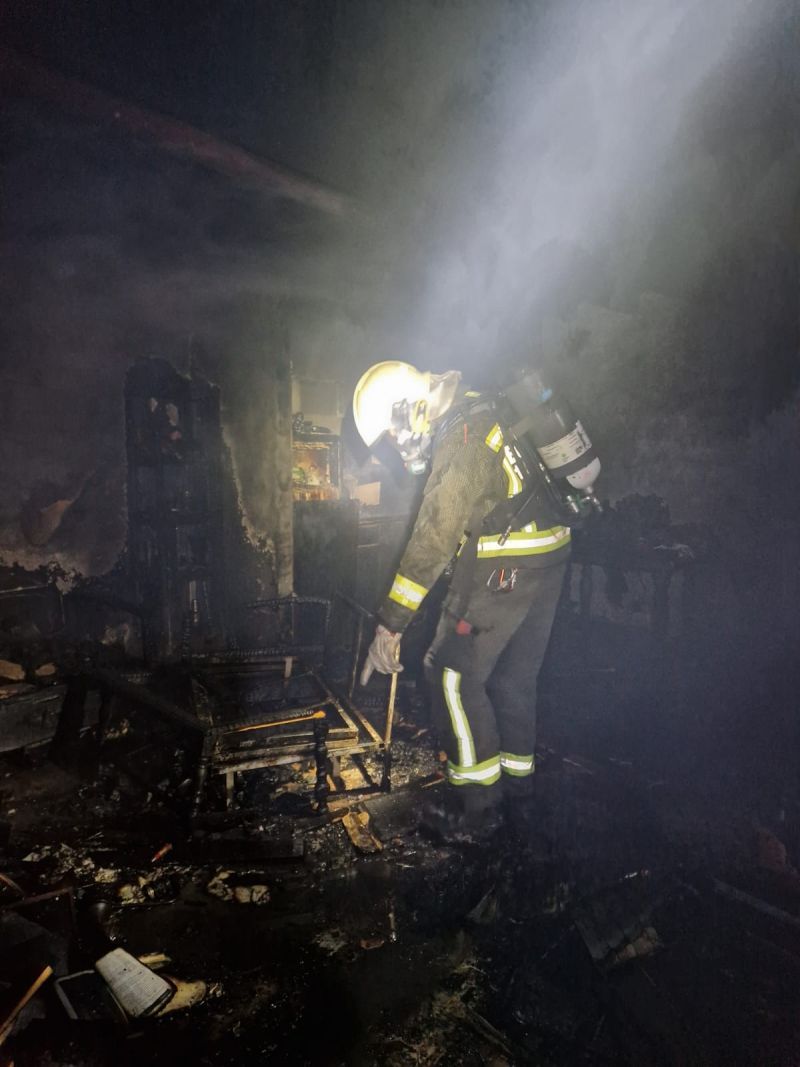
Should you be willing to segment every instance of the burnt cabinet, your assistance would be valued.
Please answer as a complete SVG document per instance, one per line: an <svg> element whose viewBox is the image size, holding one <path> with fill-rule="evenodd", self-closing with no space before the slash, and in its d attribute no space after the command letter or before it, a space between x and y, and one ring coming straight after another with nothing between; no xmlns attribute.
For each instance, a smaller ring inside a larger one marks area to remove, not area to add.
<svg viewBox="0 0 800 1067"><path fill-rule="evenodd" d="M216 644L224 641L224 540L222 443L219 390L206 380L183 377L162 359L139 360L127 373L125 395L128 475L127 490L128 522L128 573L133 594L142 610L147 658L173 659L192 646Z"/></svg>

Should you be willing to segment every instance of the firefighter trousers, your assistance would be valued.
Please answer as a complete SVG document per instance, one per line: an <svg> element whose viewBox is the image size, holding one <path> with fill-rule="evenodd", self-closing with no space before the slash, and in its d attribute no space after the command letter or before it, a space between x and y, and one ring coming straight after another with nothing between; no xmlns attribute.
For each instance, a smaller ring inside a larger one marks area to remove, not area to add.
<svg viewBox="0 0 800 1067"><path fill-rule="evenodd" d="M446 600L433 643L425 657L426 673L433 697L434 712L448 756L448 780L455 785L492 785L504 774L520 778L533 774L536 730L537 679L546 651L564 580L566 561L542 568L513 568L513 558L494 570L483 563L472 567L468 590Z"/></svg>

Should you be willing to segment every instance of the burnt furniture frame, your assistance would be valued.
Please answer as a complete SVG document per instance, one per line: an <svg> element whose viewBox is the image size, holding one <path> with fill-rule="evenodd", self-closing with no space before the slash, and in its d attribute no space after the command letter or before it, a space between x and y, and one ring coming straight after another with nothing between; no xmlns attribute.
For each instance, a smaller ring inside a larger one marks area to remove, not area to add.
<svg viewBox="0 0 800 1067"><path fill-rule="evenodd" d="M207 788L213 776L224 776L226 808L234 805L236 775L313 758L316 771L314 793L317 815L327 813L330 774L336 777L339 760L349 757L358 768L364 781L364 788L340 789L336 792L360 794L390 789L390 746L352 700L371 615L354 602L341 598L341 606L353 622L355 638L347 653L353 657L341 686L335 688L325 680L322 669L304 666L299 646L203 654L159 674L152 671L122 673L89 665L71 677L64 704L64 721L58 733L64 741L76 740L83 723L86 700L90 690L100 691L98 738L101 755L118 731L123 714L144 710L155 724L183 738L179 747L192 755L191 814L195 818L203 809ZM140 748L121 753L115 761L133 777L141 777ZM366 753L377 753L383 760L383 774L380 783L373 782L363 762ZM171 685L179 695L163 693ZM326 605L326 626L330 618L330 605Z"/></svg>

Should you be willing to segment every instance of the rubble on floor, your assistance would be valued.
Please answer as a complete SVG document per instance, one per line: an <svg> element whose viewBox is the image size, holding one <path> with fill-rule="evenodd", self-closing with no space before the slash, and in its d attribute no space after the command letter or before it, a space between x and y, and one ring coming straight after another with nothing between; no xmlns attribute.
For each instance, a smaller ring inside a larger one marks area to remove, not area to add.
<svg viewBox="0 0 800 1067"><path fill-rule="evenodd" d="M181 835L167 806L154 798L132 819L134 799L124 789L110 802L107 787L82 783L84 803L64 810L62 773L34 754L24 769L29 784L38 781L37 817L14 822L0 859L0 936L30 947L28 973L2 987L6 1041L16 1067L75 1064L195 1062L198 1066L273 1061L288 1064L558 1064L577 1061L620 1063L744 1063L758 1049L770 1049L770 1063L787 1063L800 1029L792 1008L800 964L800 902L787 899L787 860L779 844L737 822L713 828L730 842L712 867L692 836L675 829L670 793L607 764L550 755L537 785L536 816L524 841L516 829L490 843L433 844L418 832L420 808L436 775L436 756L401 738L395 764L403 776L393 794L344 801L324 821L260 818L252 810L208 820L195 835ZM121 949L170 987L174 1011L157 982L151 1014L133 1019L99 986L95 962ZM301 766L284 783L286 793L310 782Z"/></svg>

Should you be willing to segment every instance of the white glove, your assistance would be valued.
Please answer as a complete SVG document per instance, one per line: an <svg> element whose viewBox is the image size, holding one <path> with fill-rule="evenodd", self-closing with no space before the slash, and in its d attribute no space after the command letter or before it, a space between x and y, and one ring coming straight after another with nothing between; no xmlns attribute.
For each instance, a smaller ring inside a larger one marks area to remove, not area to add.
<svg viewBox="0 0 800 1067"><path fill-rule="evenodd" d="M388 630L382 625L378 625L367 655L360 677L360 682L362 686L366 685L374 671L385 674L400 673L404 669L399 660L399 652L402 633L396 633Z"/></svg>

